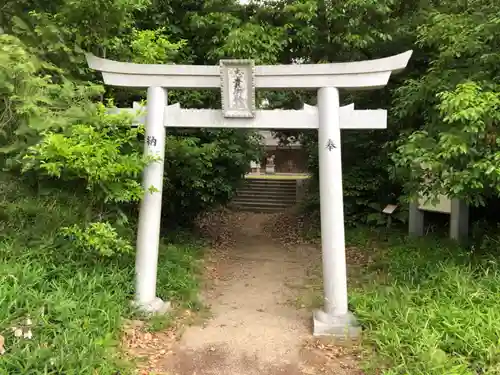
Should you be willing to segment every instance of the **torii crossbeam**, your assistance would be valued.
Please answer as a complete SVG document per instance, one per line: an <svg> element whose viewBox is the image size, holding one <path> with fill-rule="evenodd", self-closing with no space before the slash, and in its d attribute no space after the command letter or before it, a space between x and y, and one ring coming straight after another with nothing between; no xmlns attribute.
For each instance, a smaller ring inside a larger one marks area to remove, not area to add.
<svg viewBox="0 0 500 375"><path fill-rule="evenodd" d="M218 128L271 129L318 129L318 107L305 104L302 110L257 110L253 119L246 118L242 119L234 118L228 119L224 117L221 110L207 109L184 109L177 103L165 107L164 127L193 128ZM369 110L354 110L354 104L339 107L340 129L385 129L387 125L387 111L383 109ZM110 112L125 112L136 113L146 109L135 101L132 108L112 108ZM146 124L146 119L142 113L134 120L134 124Z"/></svg>
<svg viewBox="0 0 500 375"><path fill-rule="evenodd" d="M145 149L147 155L156 155L160 161L148 165L144 172L143 182L146 192L140 208L136 264L136 292L135 303L142 310L151 312L163 310L168 304L156 297L156 281L163 180L163 165L166 126L294 129L305 128L318 129L321 223L321 237L323 264L324 308L314 312L314 335L352 336L359 333L354 316L348 311L343 204L340 129L381 129L386 127L387 115L386 110L358 111L353 106L339 107L339 89L353 90L382 88L386 85L391 75L404 70L412 54L412 50L398 55L375 60L345 63L260 66L254 66L253 60L222 60L219 66L159 65L123 63L87 55L87 60L90 68L101 71L106 84L118 86L147 87L146 139L156 141L147 143ZM306 106L301 111L255 110L255 89L318 89L317 107ZM181 109L179 105L167 106L167 88L221 88L222 110L195 110Z"/></svg>

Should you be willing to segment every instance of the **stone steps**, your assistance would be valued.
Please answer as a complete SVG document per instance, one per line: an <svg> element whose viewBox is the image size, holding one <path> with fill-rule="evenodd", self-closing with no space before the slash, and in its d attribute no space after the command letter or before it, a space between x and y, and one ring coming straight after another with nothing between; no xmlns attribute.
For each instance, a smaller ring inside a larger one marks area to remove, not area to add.
<svg viewBox="0 0 500 375"><path fill-rule="evenodd" d="M244 184L237 192L230 206L234 209L243 211L260 212L278 212L283 210L296 204L296 180L259 179L253 178L251 179L246 179Z"/></svg>

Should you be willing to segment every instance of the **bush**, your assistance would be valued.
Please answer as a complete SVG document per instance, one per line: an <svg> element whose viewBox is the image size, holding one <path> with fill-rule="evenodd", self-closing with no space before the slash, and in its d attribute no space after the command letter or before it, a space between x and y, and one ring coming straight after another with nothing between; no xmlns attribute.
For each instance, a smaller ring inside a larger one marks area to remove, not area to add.
<svg viewBox="0 0 500 375"><path fill-rule="evenodd" d="M139 179L143 169L147 163L153 160L143 158L138 136L143 134L143 127L132 127L132 116L128 114L108 115L104 106L98 105L94 113L83 123L75 124L65 132L46 131L41 133L42 138L40 142L28 149L28 153L24 157L24 172L31 170L36 171L38 175L57 178L63 181L82 181L85 185L87 190L100 201L113 203L136 202L142 198L143 192Z"/></svg>
<svg viewBox="0 0 500 375"><path fill-rule="evenodd" d="M133 253L133 248L128 240L120 237L113 226L108 222L95 222L89 224L85 229L81 229L77 224L70 227L65 227L61 228L61 234L67 239L74 242L74 245L76 249L86 252L95 252L100 255L109 257L117 253Z"/></svg>
<svg viewBox="0 0 500 375"><path fill-rule="evenodd" d="M18 158L24 154L26 148L38 142L42 131L59 131L71 126L76 121L89 115L88 111L93 109L90 105L90 99L102 91L101 86L91 85L82 85L64 78L59 69L47 62L40 60L20 40L13 36L5 34L0 34L0 145L0 161L4 162L8 160L14 165Z"/></svg>
<svg viewBox="0 0 500 375"><path fill-rule="evenodd" d="M165 179L163 197L163 222L172 225L191 225L199 214L217 206L226 204L232 197L238 185L242 182L251 160L258 160L261 154L260 137L253 132L229 129L219 130L201 130L194 133L179 135L171 135L167 137L165 163Z"/></svg>

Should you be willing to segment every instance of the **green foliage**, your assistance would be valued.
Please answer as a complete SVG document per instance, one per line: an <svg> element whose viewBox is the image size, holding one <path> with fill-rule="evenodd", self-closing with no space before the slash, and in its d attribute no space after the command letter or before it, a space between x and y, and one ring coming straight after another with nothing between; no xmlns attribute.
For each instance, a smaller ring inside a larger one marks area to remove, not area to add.
<svg viewBox="0 0 500 375"><path fill-rule="evenodd" d="M363 277L366 281L376 279L377 283L367 282L351 291L351 302L356 315L366 330L366 343L373 345L377 361L371 357L367 365L370 369L387 375L404 374L440 375L445 374L470 375L477 374L496 374L500 369L499 357L500 347L496 333L500 329L498 305L500 276L497 259L491 257L479 258L464 250L431 240L417 242L391 236L376 262ZM373 235L358 246L372 253L373 245ZM380 246L380 241L375 240L376 246ZM489 253L496 251L490 247Z"/></svg>
<svg viewBox="0 0 500 375"><path fill-rule="evenodd" d="M107 50L113 47L117 37L130 33L137 13L145 9L150 4L150 0L106 0L102 1L90 0L60 0L48 3L28 0L13 2L4 8L2 20L7 32L11 32L22 40L30 45L32 52L65 69L66 73L84 74L85 70L73 64L84 64L84 60L80 53L82 49L100 56L106 56Z"/></svg>
<svg viewBox="0 0 500 375"><path fill-rule="evenodd" d="M251 55L257 64L268 64L277 62L281 52L286 45L285 31L281 28L261 25L251 23L247 23L238 28L231 30L226 37L222 46L213 50L208 56L210 59L217 60L225 58L246 58Z"/></svg>
<svg viewBox="0 0 500 375"><path fill-rule="evenodd" d="M59 27L73 33L76 38L76 42L84 48L90 51L98 46L105 50L107 41L112 40L111 37L124 31L134 23L134 12L143 10L150 4L150 0L63 0L61 4L56 8L57 12L51 13L52 19Z"/></svg>
<svg viewBox="0 0 500 375"><path fill-rule="evenodd" d="M138 63L162 63L164 64L171 61L176 61L179 55L186 46L186 41L182 40L178 42L171 42L166 35L166 29L163 27L155 30L143 30L133 29L129 35L119 38L115 38L114 44L111 50L112 54L119 55L122 59Z"/></svg>
<svg viewBox="0 0 500 375"><path fill-rule="evenodd" d="M64 79L56 83L47 72L53 70L53 66L33 56L26 47L15 37L6 34L0 36L0 142L2 146L0 152L7 156L22 155L28 147L40 140L40 134L45 131L58 131L89 115L88 107L89 99L100 92L100 87L91 85L86 86Z"/></svg>
<svg viewBox="0 0 500 375"><path fill-rule="evenodd" d="M137 202L142 198L144 191L139 180L144 166L153 159L144 157L138 139L143 133L143 127L132 127L132 116L127 114L109 115L103 105L96 105L93 112L89 111L84 123L76 123L64 131L40 131L41 142L29 148L23 159L23 172L35 173L40 178L56 178L64 182L70 189L75 183L84 186L88 196L99 209L97 217L101 220L106 216L110 222L78 223L60 228L61 234L74 243L73 249L83 253L96 254L107 257L120 253L132 253L131 239L122 237L126 231L124 225L130 225L128 217L118 204Z"/></svg>
<svg viewBox="0 0 500 375"><path fill-rule="evenodd" d="M194 12L186 15L189 25L185 33L195 38L192 41L192 47L195 53L197 63L202 63L213 50L217 50L221 48L232 31L238 30L238 27L242 24L242 20L238 16L228 12L212 11L207 11L203 12ZM210 7L207 3L206 7Z"/></svg>
<svg viewBox="0 0 500 375"><path fill-rule="evenodd" d="M92 115L87 118L85 123L75 124L64 133L49 131L42 133L42 140L36 145L31 147L24 159L24 171L35 170L38 174L58 178L66 181L83 180L88 190L98 198L105 202L133 202L138 201L142 198L143 192L139 179L145 165L153 159L143 157L138 140L138 136L143 134L143 127L132 127L132 116L127 114L107 114L104 106L100 105Z"/></svg>
<svg viewBox="0 0 500 375"><path fill-rule="evenodd" d="M426 10L417 31L418 46L426 51L427 59L423 74L408 81L397 92L394 113L400 121L409 125L392 158L398 166L394 171L409 195L414 196L421 190L432 199L436 194L443 193L452 197L459 197L474 205L484 204L485 198L498 196L496 165L497 146L495 129L498 122L498 84L500 55L498 38L493 37L500 32L499 5L487 0L479 0L471 2L441 2L440 6Z"/></svg>
<svg viewBox="0 0 500 375"><path fill-rule="evenodd" d="M120 237L113 226L108 222L96 222L90 224L87 228L81 229L77 224L70 227L65 227L61 228L61 234L71 241L74 241L75 249L80 250L83 252L95 252L103 256L109 257L121 252L122 253L133 253L133 248L128 240Z"/></svg>
<svg viewBox="0 0 500 375"><path fill-rule="evenodd" d="M34 146L30 147L23 159L23 172L31 171L40 177L56 178L71 186L75 184L84 185L89 198L100 208L99 220L106 217L111 221L91 223L88 227L83 223L61 228L61 233L74 242L74 248L82 252L95 253L108 257L118 253L129 253L133 251L129 239L120 237L125 233L125 225L130 225L130 221L120 204L137 203L143 198L144 190L140 182L140 177L146 164L154 161L154 158L143 156L138 137L143 135L144 129L140 127L132 127L132 114L107 114L104 106L98 105L83 124L75 124L64 132L45 131L41 133L42 140Z"/></svg>
<svg viewBox="0 0 500 375"><path fill-rule="evenodd" d="M440 102L437 106L443 124L428 130L416 131L406 140L402 141L393 157L396 170L405 177L405 186L410 192L420 191L423 195L433 199L439 194L446 194L463 199L474 205L484 204L485 196L500 196L499 184L500 170L498 166L500 155L497 125L500 120L500 92L489 89L483 89L478 83L468 82L457 85L456 90L438 93Z"/></svg>
<svg viewBox="0 0 500 375"><path fill-rule="evenodd" d="M189 225L196 216L201 212L215 206L227 203L234 193L248 169L250 160L258 160L261 152L258 138L253 133L240 130L224 129L222 130L207 130L188 137L168 136L166 142L165 169L166 175L163 189L165 222L177 225Z"/></svg>

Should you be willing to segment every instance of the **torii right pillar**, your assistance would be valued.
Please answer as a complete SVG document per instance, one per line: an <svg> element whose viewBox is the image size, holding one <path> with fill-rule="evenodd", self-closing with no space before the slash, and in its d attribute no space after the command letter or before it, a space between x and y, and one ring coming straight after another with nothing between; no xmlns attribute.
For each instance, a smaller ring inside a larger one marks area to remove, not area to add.
<svg viewBox="0 0 500 375"><path fill-rule="evenodd" d="M313 336L331 336L343 339L357 339L361 333L361 329L352 313L348 310L347 277L347 270L345 250L344 210L343 201L341 142L340 130L341 128L339 111L340 107L339 91L337 87L323 87L318 90L317 100L319 128L318 133L321 229L322 258L323 268L324 308L313 312ZM376 81L375 77L370 75L370 71L378 71L380 67L364 65L360 64L358 72L366 74L366 86L374 86L371 81ZM387 81L391 73L400 71L406 66L410 56L411 51L403 61L399 60L399 66L394 66L387 76Z"/></svg>
<svg viewBox="0 0 500 375"><path fill-rule="evenodd" d="M354 317L348 310L346 262L345 251L344 217L340 134L340 120L339 111L340 105L338 88L333 87L326 87L318 90L317 104L319 125L318 134L321 225L322 260L323 265L324 309L315 311L313 316L314 326L313 334L317 336L326 335L340 337L348 336L355 337L359 335L359 328Z"/></svg>

